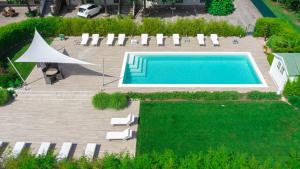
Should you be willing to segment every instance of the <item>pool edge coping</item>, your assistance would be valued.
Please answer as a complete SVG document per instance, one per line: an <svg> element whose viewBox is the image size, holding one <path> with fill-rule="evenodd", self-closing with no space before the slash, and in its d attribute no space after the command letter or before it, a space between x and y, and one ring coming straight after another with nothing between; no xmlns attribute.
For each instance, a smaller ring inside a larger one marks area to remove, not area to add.
<svg viewBox="0 0 300 169"><path fill-rule="evenodd" d="M170 52L166 51L160 52L132 52L128 51L124 53L124 54L122 66L120 74L120 78L118 83L118 87L121 88L128 88L132 87L136 88L140 88L144 87L149 88L159 87L168 88L195 88L193 87L200 88L233 88L267 88L269 87L266 81L256 63L251 53L252 52ZM127 62L129 54L150 54L148 53L155 54L167 53L170 54L200 54L223 54L227 55L232 54L238 55L236 54L242 54L247 55L255 71L255 72L262 84L123 84L123 75L124 75Z"/></svg>

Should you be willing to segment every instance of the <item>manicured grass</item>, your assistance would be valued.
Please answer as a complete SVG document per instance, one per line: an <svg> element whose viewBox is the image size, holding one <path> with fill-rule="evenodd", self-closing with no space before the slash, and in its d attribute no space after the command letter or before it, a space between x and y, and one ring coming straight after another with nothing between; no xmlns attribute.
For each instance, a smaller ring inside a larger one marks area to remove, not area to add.
<svg viewBox="0 0 300 169"><path fill-rule="evenodd" d="M24 54L29 47L30 45L30 43L20 48L22 49L17 49L13 51L12 50L8 56L12 60L14 65L18 70L23 78L26 79L29 75L36 64L34 63L28 63L14 62L14 61L18 59L20 56ZM11 69L13 69L13 68L11 64L9 62L8 67L11 71L16 71ZM48 38L48 39L45 40L50 44L52 43L53 39Z"/></svg>
<svg viewBox="0 0 300 169"><path fill-rule="evenodd" d="M271 156L276 159L287 157L290 150L296 150L299 144L300 136L300 112L287 104L279 101L260 102L226 101L214 101L209 102L142 102L140 110L140 120L138 132L137 150L137 154L149 153L153 151L162 152L169 148L179 155L185 155L192 152L196 153L202 151L213 149L223 146L233 151L247 153L254 155L259 159L265 159Z"/></svg>
<svg viewBox="0 0 300 169"><path fill-rule="evenodd" d="M287 11L287 9L283 8L279 3L273 2L270 0L262 0L275 15L276 17L281 18L287 21L291 24L295 31L296 31L300 33L300 23L299 18L295 13Z"/></svg>

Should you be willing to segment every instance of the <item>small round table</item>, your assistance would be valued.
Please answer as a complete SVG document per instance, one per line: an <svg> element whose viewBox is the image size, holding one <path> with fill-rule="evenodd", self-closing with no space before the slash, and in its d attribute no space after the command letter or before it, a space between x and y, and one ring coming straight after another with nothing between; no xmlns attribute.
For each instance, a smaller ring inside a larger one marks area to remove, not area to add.
<svg viewBox="0 0 300 169"><path fill-rule="evenodd" d="M51 76L52 76L58 73L58 70L55 68L48 68L46 71L46 75Z"/></svg>

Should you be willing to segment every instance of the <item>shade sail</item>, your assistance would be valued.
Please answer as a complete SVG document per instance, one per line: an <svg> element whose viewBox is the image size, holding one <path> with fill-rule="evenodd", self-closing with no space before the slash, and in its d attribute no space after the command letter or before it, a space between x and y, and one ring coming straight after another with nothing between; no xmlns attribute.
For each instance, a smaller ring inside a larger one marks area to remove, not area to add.
<svg viewBox="0 0 300 169"><path fill-rule="evenodd" d="M18 62L29 62L48 63L57 63L76 64L88 64L93 65L93 64L70 57L62 53L61 53L50 46L48 44L41 36L36 30L35 33L32 43L26 52L19 58L15 61Z"/></svg>

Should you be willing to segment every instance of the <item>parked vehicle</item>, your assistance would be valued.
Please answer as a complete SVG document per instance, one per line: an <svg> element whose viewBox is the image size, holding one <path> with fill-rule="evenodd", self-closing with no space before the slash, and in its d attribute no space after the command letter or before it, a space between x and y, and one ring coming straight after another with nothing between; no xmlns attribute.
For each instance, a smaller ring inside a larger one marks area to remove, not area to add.
<svg viewBox="0 0 300 169"><path fill-rule="evenodd" d="M99 11L103 8L100 6L98 6L94 4L84 4L80 6L77 15L82 17L89 18L99 13L101 12Z"/></svg>

